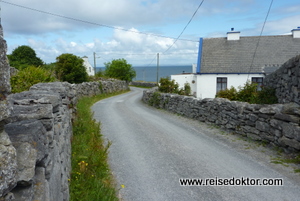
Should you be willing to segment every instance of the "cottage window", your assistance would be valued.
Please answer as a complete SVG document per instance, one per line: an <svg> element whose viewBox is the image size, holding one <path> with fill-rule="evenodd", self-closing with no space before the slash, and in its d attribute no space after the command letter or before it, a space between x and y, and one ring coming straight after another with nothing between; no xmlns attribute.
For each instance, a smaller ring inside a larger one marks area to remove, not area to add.
<svg viewBox="0 0 300 201"><path fill-rule="evenodd" d="M227 89L227 78L225 77L217 77L217 92L219 92L219 91Z"/></svg>
<svg viewBox="0 0 300 201"><path fill-rule="evenodd" d="M252 77L252 83L257 83L257 90L260 91L263 84L263 77Z"/></svg>

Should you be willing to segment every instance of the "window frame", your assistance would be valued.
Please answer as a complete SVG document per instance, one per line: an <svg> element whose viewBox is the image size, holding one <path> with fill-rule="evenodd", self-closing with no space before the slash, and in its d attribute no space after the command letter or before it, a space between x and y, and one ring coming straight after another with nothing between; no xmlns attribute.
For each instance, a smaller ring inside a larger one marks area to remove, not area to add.
<svg viewBox="0 0 300 201"><path fill-rule="evenodd" d="M228 82L228 78L226 77L217 77L216 84L217 84L216 87L216 91L217 93L222 90L226 90L227 88Z"/></svg>
<svg viewBox="0 0 300 201"><path fill-rule="evenodd" d="M264 77L251 77L251 83L257 83L257 90L260 91L261 91L263 85ZM261 81L258 81L259 80Z"/></svg>

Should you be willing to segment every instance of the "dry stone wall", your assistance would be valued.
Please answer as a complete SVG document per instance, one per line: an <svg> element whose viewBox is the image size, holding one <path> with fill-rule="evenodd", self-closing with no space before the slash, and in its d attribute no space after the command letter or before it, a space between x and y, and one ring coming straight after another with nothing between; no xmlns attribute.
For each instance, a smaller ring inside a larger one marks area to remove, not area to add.
<svg viewBox="0 0 300 201"><path fill-rule="evenodd" d="M148 82L139 82L133 81L129 83L131 84L130 85L136 86L139 87L148 87L153 88L151 87L155 87L158 85L156 83Z"/></svg>
<svg viewBox="0 0 300 201"><path fill-rule="evenodd" d="M8 105L6 98L11 91L10 82L10 68L6 54L7 48L6 42L3 37L3 31L0 23L0 198L2 194L6 194L15 186L16 180L14 176L17 171L16 154L16 150L12 144L8 136L4 130L5 120L9 117L11 109Z"/></svg>
<svg viewBox="0 0 300 201"><path fill-rule="evenodd" d="M76 111L75 107L78 99L83 96L92 96L97 94L106 93L117 91L127 90L128 86L126 82L113 80L78 84L71 84L64 82L42 83L32 86L29 91L24 92L7 96L7 106L9 113L3 122L4 126L4 130L0 134L0 200L38 200L42 201L65 200L69 200L69 188L68 179L70 178L71 164L72 119Z"/></svg>
<svg viewBox="0 0 300 201"><path fill-rule="evenodd" d="M11 92L10 79L10 68L6 54L7 50L7 46L6 42L3 37L3 30L1 24L0 25L0 102L1 100L0 104L3 104L2 101L6 99L7 95ZM1 117L1 110L0 112L0 119ZM0 110L2 109L4 108L0 108ZM1 118L0 120L1 122Z"/></svg>
<svg viewBox="0 0 300 201"><path fill-rule="evenodd" d="M276 89L276 95L278 98L279 103L285 103L294 102L298 104L300 104L300 55L297 56L293 58L292 58L281 66L278 70L271 74L267 76L264 80L264 85L271 87L275 89Z"/></svg>
<svg viewBox="0 0 300 201"><path fill-rule="evenodd" d="M159 93L152 90L144 90L142 99L144 102L154 106L160 108L194 119L211 124L215 124L223 128L250 138L256 140L268 142L275 145L283 148L288 152L295 152L300 151L300 107L297 103L292 103L269 105L264 105L250 104L243 102L230 101L227 99L218 98L212 99L204 99L202 100L191 97L183 96L172 94Z"/></svg>

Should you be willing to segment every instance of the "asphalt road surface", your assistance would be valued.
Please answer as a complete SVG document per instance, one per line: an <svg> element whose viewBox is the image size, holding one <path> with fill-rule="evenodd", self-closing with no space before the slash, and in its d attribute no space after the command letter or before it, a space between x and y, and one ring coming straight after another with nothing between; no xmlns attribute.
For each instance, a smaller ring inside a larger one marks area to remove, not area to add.
<svg viewBox="0 0 300 201"><path fill-rule="evenodd" d="M270 163L270 157L256 145L245 145L246 142L235 136L226 135L217 129L202 123L192 120L161 110L156 109L144 104L141 100L143 89L131 87L131 92L99 101L92 107L95 119L101 122L102 133L106 139L112 142L109 152L109 162L119 190L120 200L129 201L156 201L227 200L300 200L300 185L299 174L292 173L292 169L279 164ZM264 178L271 179L280 178L283 182L283 186L245 186L257 179L261 182ZM179 181L183 179L210 179L206 186L182 186ZM230 179L227 186L215 185L227 182L217 179ZM244 186L230 185L234 176L236 184L243 184Z"/></svg>

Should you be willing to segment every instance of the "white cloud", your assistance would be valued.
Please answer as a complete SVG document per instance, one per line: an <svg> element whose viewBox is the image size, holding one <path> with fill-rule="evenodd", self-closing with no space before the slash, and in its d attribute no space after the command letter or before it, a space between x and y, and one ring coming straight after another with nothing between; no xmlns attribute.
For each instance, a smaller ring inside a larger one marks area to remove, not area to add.
<svg viewBox="0 0 300 201"><path fill-rule="evenodd" d="M276 34L283 34L289 32L293 29L297 28L299 26L298 22L300 22L300 15L296 15L294 16L288 17L277 20L272 20L274 21L267 22L266 27L266 32Z"/></svg>
<svg viewBox="0 0 300 201"><path fill-rule="evenodd" d="M71 47L75 47L77 44L76 42L72 42L70 43Z"/></svg>
<svg viewBox="0 0 300 201"><path fill-rule="evenodd" d="M296 23L299 22L300 22L300 15L296 15L292 16L281 18L274 20L268 20L266 23L263 31L263 35L284 35L291 34L291 30L296 28L300 25ZM249 29L245 29L243 33L247 33L247 35L259 35L263 26L263 23L257 23L253 28Z"/></svg>
<svg viewBox="0 0 300 201"><path fill-rule="evenodd" d="M91 58L96 51L101 57L100 61L123 57L135 63L147 65L155 57L156 53L162 53L162 62L177 63L193 63L197 60L198 43L178 40L171 49L165 52L173 43L174 39L144 34L134 33L139 31L167 36L177 37L193 14L201 1L189 0L121 0L107 1L91 0L87 1L73 0L25 0L14 0L15 4L20 5L79 20L128 29L132 31L123 31L119 29L112 29L34 11L7 4L2 2L2 23L10 51L18 45L30 45L45 62L54 62L56 57L63 53L70 53L80 56L87 56ZM260 32L261 24L265 16L265 10L269 3L256 0L212 0L205 1L190 25L182 37L196 41L200 37L223 37L232 26L248 35L256 35ZM285 33L300 25L295 23L300 21L299 15L291 15L268 21L264 33L269 34ZM293 12L298 9L290 5L282 8L284 13ZM257 7L262 8L258 17Z"/></svg>
<svg viewBox="0 0 300 201"><path fill-rule="evenodd" d="M83 1L79 0L54 0L50 1L46 0L14 0L14 5L2 3L2 18L7 32L22 34L39 34L69 30L77 30L83 28L95 28L95 25L89 24L83 22L88 22L95 23L99 25L103 25L129 27L134 27L151 25L152 27L165 25L181 21L187 22L195 11L201 1L187 0L162 0L158 1L128 0L100 1L96 0ZM249 0L240 1L236 0L227 1L217 0L213 0L203 3L203 7L199 12L198 16L209 15L224 13L235 13L245 9L245 3L249 4Z"/></svg>
<svg viewBox="0 0 300 201"><path fill-rule="evenodd" d="M14 0L14 5L2 3L2 18L6 26L7 31L16 32L23 34L44 33L50 31L68 30L77 29L80 27L95 27L82 21L100 24L114 26L125 26L142 25L162 23L166 18L176 20L178 16L185 16L190 15L191 11L195 9L193 1L187 0L185 3L167 0L163 0L156 3L149 1L146 8L140 0L130 0L126 1L122 0L106 1L91 0L87 1L71 0L54 0L50 1L46 0L27 0L25 3L24 0ZM71 19L78 19L79 21L73 20ZM30 9L23 8L25 7L30 8Z"/></svg>

